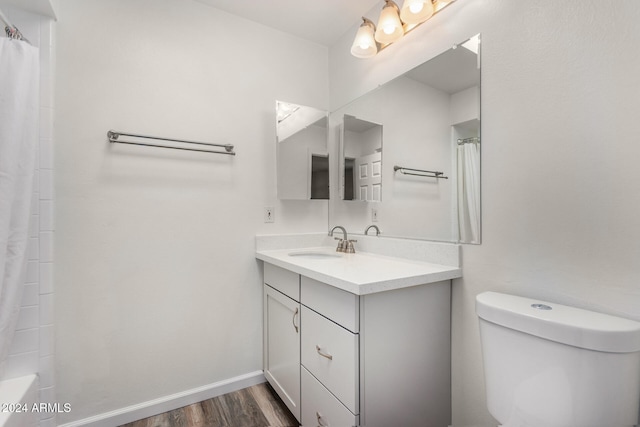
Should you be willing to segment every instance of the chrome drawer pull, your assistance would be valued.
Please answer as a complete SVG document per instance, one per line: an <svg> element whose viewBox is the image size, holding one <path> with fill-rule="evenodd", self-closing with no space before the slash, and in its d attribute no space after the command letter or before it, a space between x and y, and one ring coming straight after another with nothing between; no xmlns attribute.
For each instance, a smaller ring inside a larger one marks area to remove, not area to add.
<svg viewBox="0 0 640 427"><path fill-rule="evenodd" d="M330 360L334 359L333 358L333 356L329 354L325 353L322 352L320 347L317 345L316 344L316 349L319 355L320 355Z"/></svg>
<svg viewBox="0 0 640 427"><path fill-rule="evenodd" d="M318 427L328 427L328 425L323 423L321 415L320 416L319 412L316 412Z"/></svg>
<svg viewBox="0 0 640 427"><path fill-rule="evenodd" d="M296 324L296 318L298 314L299 310L296 306L293 316L292 321L292 322L296 332L297 334L299 330L299 328Z"/></svg>

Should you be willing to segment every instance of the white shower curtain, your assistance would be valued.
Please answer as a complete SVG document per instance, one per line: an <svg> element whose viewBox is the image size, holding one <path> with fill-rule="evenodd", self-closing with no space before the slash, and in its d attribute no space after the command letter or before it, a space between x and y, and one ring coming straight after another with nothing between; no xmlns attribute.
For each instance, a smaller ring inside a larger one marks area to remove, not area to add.
<svg viewBox="0 0 640 427"><path fill-rule="evenodd" d="M39 50L23 41L0 38L0 374L11 344L20 307L26 261L26 254L29 237L30 210L33 193L33 180L38 139L39 123Z"/></svg>
<svg viewBox="0 0 640 427"><path fill-rule="evenodd" d="M460 240L464 242L473 243L480 243L480 143L465 143L458 146L457 150L458 168L458 209Z"/></svg>

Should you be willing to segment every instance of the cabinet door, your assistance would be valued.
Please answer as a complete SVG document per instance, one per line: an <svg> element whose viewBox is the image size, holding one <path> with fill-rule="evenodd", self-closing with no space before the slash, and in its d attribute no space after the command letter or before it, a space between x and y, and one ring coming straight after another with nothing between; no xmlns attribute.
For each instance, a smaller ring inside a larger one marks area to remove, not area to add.
<svg viewBox="0 0 640 427"><path fill-rule="evenodd" d="M264 285L264 373L266 378L295 417L300 421L300 304L269 286Z"/></svg>

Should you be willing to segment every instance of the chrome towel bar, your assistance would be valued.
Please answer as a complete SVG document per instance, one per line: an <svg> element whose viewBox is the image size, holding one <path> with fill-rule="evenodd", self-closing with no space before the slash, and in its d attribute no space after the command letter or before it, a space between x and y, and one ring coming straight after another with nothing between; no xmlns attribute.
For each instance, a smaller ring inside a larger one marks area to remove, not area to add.
<svg viewBox="0 0 640 427"><path fill-rule="evenodd" d="M135 134L109 130L107 134L110 143L116 143L163 148L191 151L210 153L216 154L235 155L234 146L230 144L219 144L184 140ZM155 140L199 145L213 147L221 147L225 149L225 151L203 149L184 147L180 147L130 141L125 141L120 139L121 136Z"/></svg>
<svg viewBox="0 0 640 427"><path fill-rule="evenodd" d="M419 169L415 169L398 166L394 166L394 171L399 171L403 174L410 175L435 178L448 179L448 177L444 176L443 172L423 170Z"/></svg>
<svg viewBox="0 0 640 427"><path fill-rule="evenodd" d="M468 143L480 143L480 138L478 137L468 137L470 138L458 139L457 142L458 145L462 145Z"/></svg>

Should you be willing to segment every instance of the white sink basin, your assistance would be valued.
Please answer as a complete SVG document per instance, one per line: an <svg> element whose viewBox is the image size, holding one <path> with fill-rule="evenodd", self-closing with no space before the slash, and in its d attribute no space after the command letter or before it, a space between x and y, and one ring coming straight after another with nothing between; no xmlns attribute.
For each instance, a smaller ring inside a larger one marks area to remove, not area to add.
<svg viewBox="0 0 640 427"><path fill-rule="evenodd" d="M342 255L338 253L334 252L321 251L317 250L299 250L301 251L296 251L288 253L288 256L305 258L314 259L321 259L340 258Z"/></svg>

